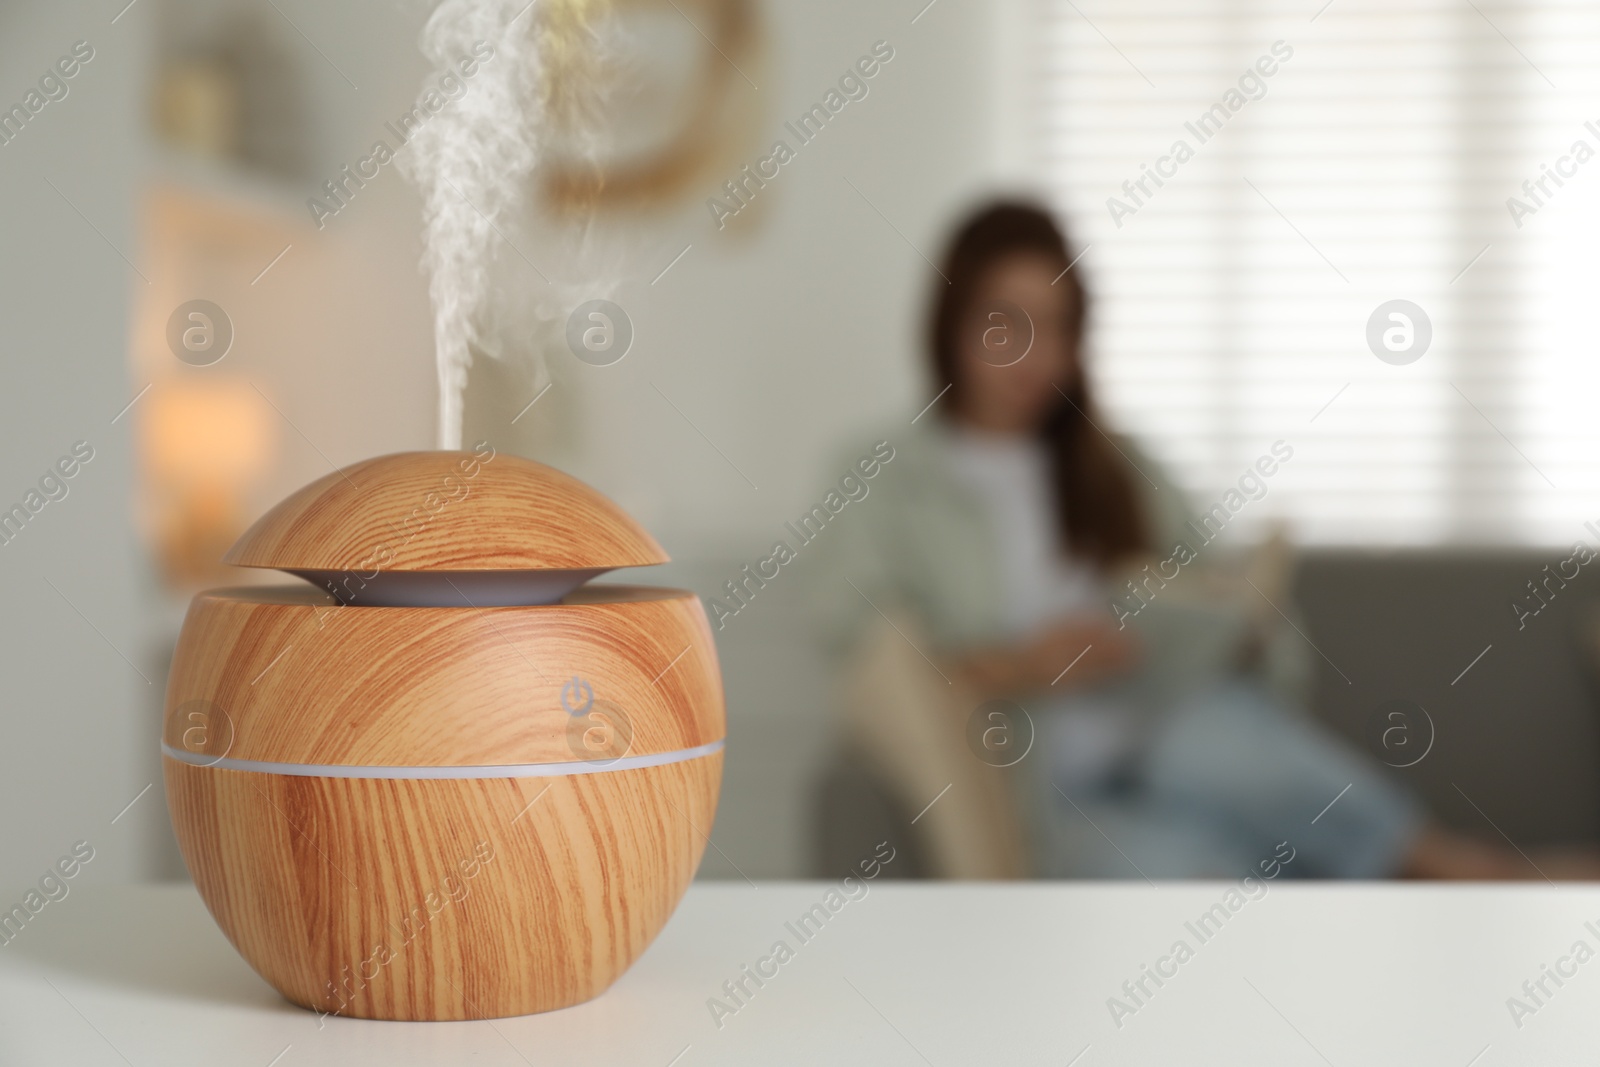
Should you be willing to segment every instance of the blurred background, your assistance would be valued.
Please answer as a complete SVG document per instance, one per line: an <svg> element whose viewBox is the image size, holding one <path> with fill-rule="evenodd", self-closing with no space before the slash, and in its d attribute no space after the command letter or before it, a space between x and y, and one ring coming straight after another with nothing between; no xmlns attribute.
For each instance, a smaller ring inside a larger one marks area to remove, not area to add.
<svg viewBox="0 0 1600 1067"><path fill-rule="evenodd" d="M611 11L643 41L616 122L634 138L598 164L614 179L593 202L557 175L530 195L557 216L575 200L631 239L604 292L632 321L632 349L606 367L575 359L556 328L528 328L521 343L535 362L477 360L466 390L466 436L556 464L605 491L653 531L675 560L650 579L714 596L838 479L834 459L907 423L937 398L921 350L933 266L952 225L974 202L1001 192L1039 197L1066 221L1098 305L1088 347L1106 411L1201 501L1216 500L1275 439L1292 442L1296 457L1227 533L1243 545L1283 521L1297 550L1292 595L1318 659L1313 712L1360 746L1387 701L1426 707L1437 742L1426 761L1397 769L1449 824L1527 844L1600 840L1600 586L1583 570L1529 620L1514 605L1580 542L1600 549L1593 289L1600 137L1600 11L1570 3L920 0L874 5L727 0L630 0ZM381 167L328 216L311 209L437 78L417 45L430 4L280 0L65 2L0 10L0 337L0 505L30 514L0 545L0 894L24 887L73 840L90 840L104 881L184 878L162 800L157 738L166 668L188 598L207 585L239 581L214 562L253 518L294 488L358 458L435 445L438 393L418 191L395 166ZM702 877L761 879L825 874L841 795L830 676L807 636L799 576L775 582L717 634L731 713L727 779ZM726 187L881 41L893 58L731 218ZM1368 346L1368 320L1394 299L1420 308L1432 337L1422 358L1397 366ZM171 329L206 300L207 354L180 359ZM546 250L527 237L499 251L513 293ZM69 454L79 467L37 510L25 497ZM1269 54L1275 74L1241 82Z"/></svg>

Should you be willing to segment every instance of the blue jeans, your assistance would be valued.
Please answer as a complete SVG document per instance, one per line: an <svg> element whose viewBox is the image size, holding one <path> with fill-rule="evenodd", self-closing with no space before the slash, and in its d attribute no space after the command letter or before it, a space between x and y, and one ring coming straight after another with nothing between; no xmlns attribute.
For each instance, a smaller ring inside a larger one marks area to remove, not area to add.
<svg viewBox="0 0 1600 1067"><path fill-rule="evenodd" d="M1379 878L1395 876L1425 817L1417 802L1371 762L1301 714L1280 707L1256 687L1241 683L1224 686L1180 703L1161 718L1130 760L1098 782L1063 789L1043 759L1032 766L1028 786L1038 873L1045 877L1114 878L1237 878L1252 872L1285 841L1294 849L1294 860L1281 869L1292 877Z"/></svg>

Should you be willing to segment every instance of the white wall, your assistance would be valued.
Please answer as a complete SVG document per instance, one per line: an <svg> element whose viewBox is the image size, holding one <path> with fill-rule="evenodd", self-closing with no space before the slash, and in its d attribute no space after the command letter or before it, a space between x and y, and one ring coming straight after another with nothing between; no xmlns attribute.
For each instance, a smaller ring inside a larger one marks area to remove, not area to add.
<svg viewBox="0 0 1600 1067"><path fill-rule="evenodd" d="M144 284L122 257L136 258L130 188L140 149L141 102L125 90L143 76L148 42L144 28L127 18L112 26L102 4L6 5L0 16L0 101L9 109L78 40L88 40L95 56L69 82L68 96L45 105L16 139L0 148L0 245L5 262L0 269L0 506L10 508L80 439L89 443L95 456L69 483L69 495L46 505L15 540L0 547L0 753L0 900L9 908L77 840L88 840L97 854L79 878L114 881L138 874L156 813L148 795L114 826L111 821L148 781L137 780L131 754L141 743L139 715L150 688L137 671L151 672L138 627L140 573L131 531L129 419L110 422L134 395L124 357L130 293ZM53 183L87 218L81 216L47 183Z"/></svg>
<svg viewBox="0 0 1600 1067"><path fill-rule="evenodd" d="M952 214L984 182L990 163L989 11L971 0L941 0L912 26L918 4L896 14L848 3L768 5L765 10L772 57L759 91L768 112L762 149L776 136L797 143L781 124L820 100L843 72L879 39L892 44L896 55L870 82L870 95L850 104L753 199L758 221L746 232L743 215L719 232L700 198L659 258L662 266L687 242L694 247L657 285L648 285L657 264L645 262L617 299L635 319L639 339L624 363L581 375L589 410L583 467L647 517L679 560L743 557L769 544L782 522L810 503L845 442L925 403L919 351L920 314L934 274L919 252L935 258ZM751 487L651 385L661 388L756 486Z"/></svg>

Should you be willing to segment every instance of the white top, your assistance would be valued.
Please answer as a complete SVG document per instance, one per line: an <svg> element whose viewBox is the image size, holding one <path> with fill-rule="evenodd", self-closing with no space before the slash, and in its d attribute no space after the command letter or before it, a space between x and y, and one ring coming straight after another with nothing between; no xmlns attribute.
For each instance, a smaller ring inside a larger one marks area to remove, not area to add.
<svg viewBox="0 0 1600 1067"><path fill-rule="evenodd" d="M1020 1064L1096 1067L1128 1064L1445 1065L1482 1067L1592 1062L1596 1034L1593 994L1600 958L1574 958L1575 942L1600 949L1600 890L1579 887L1395 884L1341 886L1273 881L1229 897L1230 883L893 884L880 879L833 898L837 908L803 944L787 928L839 883L695 883L655 944L609 991L585 1005L542 1015L475 1023L409 1024L319 1018L282 1000L230 947L190 887L74 885L69 898L48 905L0 954L0 1064L310 1067L571 1064L657 1067ZM748 966L756 969L782 939L794 953L718 1027L707 1003ZM1546 977L1536 1005L1521 986L1542 980L1541 963L1564 972L1563 989ZM1136 1010L1113 1020L1112 996ZM1180 964L1171 950L1182 939L1193 953ZM1210 913L1204 942L1188 928ZM1137 1006L1122 988L1144 979ZM1533 1010L1513 1016L1512 996ZM1157 987L1144 968L1167 973Z"/></svg>
<svg viewBox="0 0 1600 1067"><path fill-rule="evenodd" d="M1050 461L1042 442L1031 438L982 434L958 428L951 435L950 457L956 476L978 496L991 519L1000 554L1003 610L1007 629L1017 636L1027 635L1064 616L1105 610L1106 595L1092 568L1062 552L1064 538L1055 501Z"/></svg>
<svg viewBox="0 0 1600 1067"><path fill-rule="evenodd" d="M1044 443L1034 438L983 434L957 427L951 434L950 460L957 478L979 497L991 521L1000 559L1003 616L1007 631L1021 641L1069 615L1091 615L1110 620L1106 586L1091 566L1061 550L1064 540L1050 464ZM1129 751L1135 740L1135 730L1123 708L1072 691L1070 681L1060 695L1031 710L1048 712L1035 720L1053 779L1068 792L1094 785ZM1073 663L1070 657L1060 664L1063 671Z"/></svg>

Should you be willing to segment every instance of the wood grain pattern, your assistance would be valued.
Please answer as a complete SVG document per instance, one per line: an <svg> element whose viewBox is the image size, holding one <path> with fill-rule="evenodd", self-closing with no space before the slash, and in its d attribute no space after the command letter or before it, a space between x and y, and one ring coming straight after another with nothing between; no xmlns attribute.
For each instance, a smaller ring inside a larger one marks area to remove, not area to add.
<svg viewBox="0 0 1600 1067"><path fill-rule="evenodd" d="M642 755L696 747L725 737L724 696L713 637L700 599L686 590L588 585L554 605L493 608L340 607L308 587L214 590L195 596L184 624L169 676L163 739L170 746L200 755L279 762L387 766L470 766L592 759L599 755L573 745L573 717L562 703L562 689L576 676L589 681L594 697L626 716L632 735L627 754Z"/></svg>
<svg viewBox="0 0 1600 1067"><path fill-rule="evenodd" d="M543 777L442 779L305 777L163 759L171 816L190 872L219 925L249 963L296 1005L358 1017L406 1020L489 1018L548 1010L584 1001L608 987L658 933L693 877L714 818L723 760L721 751L662 765ZM304 585L202 592L191 604L170 669L163 740L188 755L292 764L427 768L584 761L675 752L719 741L725 734L724 699L713 637L699 598L683 590L587 585L554 604L486 608L345 606ZM644 530L600 493L549 467L486 449L471 453L402 453L355 464L292 494L248 530L226 559L234 564L299 570L348 569L358 582L381 573L583 569L655 564L668 558Z"/></svg>
<svg viewBox="0 0 1600 1067"><path fill-rule="evenodd" d="M433 571L608 568L659 564L670 559L660 545L634 520L598 491L554 468L485 447L481 450L395 453L358 462L305 486L268 511L231 548L223 561L234 565L299 570L349 570L363 576L383 571Z"/></svg>
<svg viewBox="0 0 1600 1067"><path fill-rule="evenodd" d="M164 758L168 797L178 838L196 884L219 925L245 959L289 1000L304 1007L353 1017L400 1020L482 1019L550 1010L587 1000L605 990L653 940L681 898L699 862L715 813L723 757L719 753L665 766L550 778L433 781L306 778L198 767Z"/></svg>

